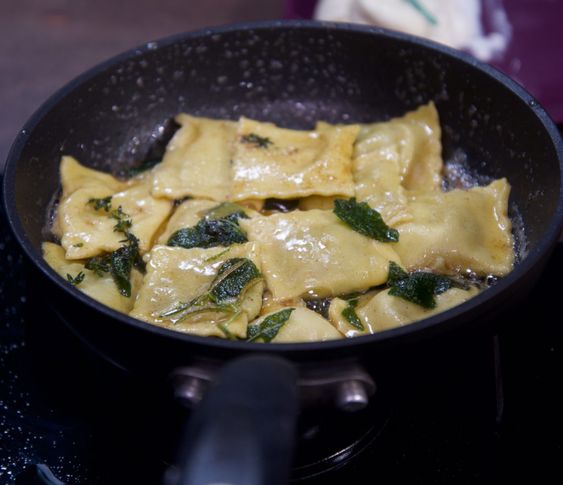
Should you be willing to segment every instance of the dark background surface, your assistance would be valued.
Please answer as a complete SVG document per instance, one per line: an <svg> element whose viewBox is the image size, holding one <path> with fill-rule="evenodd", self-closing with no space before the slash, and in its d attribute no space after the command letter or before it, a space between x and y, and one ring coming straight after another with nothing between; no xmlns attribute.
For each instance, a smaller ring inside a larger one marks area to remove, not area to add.
<svg viewBox="0 0 563 485"><path fill-rule="evenodd" d="M0 171L2 171L9 147L17 132L29 117L49 95L85 70L113 55L155 39L181 32L227 23L280 18L282 14L282 0L29 0L0 0Z"/></svg>

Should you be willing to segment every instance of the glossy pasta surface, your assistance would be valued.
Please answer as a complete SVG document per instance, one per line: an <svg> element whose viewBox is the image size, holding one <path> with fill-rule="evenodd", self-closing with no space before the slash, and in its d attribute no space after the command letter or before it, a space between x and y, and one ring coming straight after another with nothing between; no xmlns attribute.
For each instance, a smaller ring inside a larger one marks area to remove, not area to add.
<svg viewBox="0 0 563 485"><path fill-rule="evenodd" d="M88 168L71 157L62 157L60 169L61 195L52 229L53 239L43 244L44 259L67 282L107 306L148 323L195 335L263 343L303 342L357 337L412 323L461 304L487 288L485 281L508 274L514 265L514 244L508 210L510 186L506 179L493 180L485 186L444 190L439 116L431 102L396 119L362 125L332 125L319 121L312 130L293 130L242 117L239 121L216 120L181 114L175 118L179 126L161 161L149 170L125 180Z"/></svg>

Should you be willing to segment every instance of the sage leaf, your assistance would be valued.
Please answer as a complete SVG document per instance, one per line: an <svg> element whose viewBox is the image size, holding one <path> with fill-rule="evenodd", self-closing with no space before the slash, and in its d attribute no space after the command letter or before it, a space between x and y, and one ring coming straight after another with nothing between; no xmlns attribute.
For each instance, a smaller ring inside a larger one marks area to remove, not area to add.
<svg viewBox="0 0 563 485"><path fill-rule="evenodd" d="M84 279L85 278L85 274L81 271L74 277L70 274L67 273L66 276L68 281L71 285L76 286L80 284Z"/></svg>
<svg viewBox="0 0 563 485"><path fill-rule="evenodd" d="M247 331L247 341L252 342L261 339L268 344L270 342L276 337L280 330L290 317L292 312L294 311L294 308L287 308L266 317L259 323L249 325Z"/></svg>
<svg viewBox="0 0 563 485"><path fill-rule="evenodd" d="M101 198L92 198L88 200L88 204L92 206L96 211L100 210L104 210L104 211L109 213L111 209L112 205L111 207L112 196L107 196L109 197Z"/></svg>
<svg viewBox="0 0 563 485"><path fill-rule="evenodd" d="M90 270L94 272L97 276L102 277L107 273L111 272L111 253L93 257L87 260L85 264L85 268Z"/></svg>
<svg viewBox="0 0 563 485"><path fill-rule="evenodd" d="M394 262L390 260L389 264L387 284L390 286L394 286L401 280L408 278L408 274L401 266Z"/></svg>
<svg viewBox="0 0 563 485"><path fill-rule="evenodd" d="M336 199L334 203L335 205L333 211L338 217L355 231L368 237L383 242L397 242L399 239L399 232L395 229L389 227L384 221L379 212L373 209L365 202L357 203L355 198L347 200L343 199Z"/></svg>
<svg viewBox="0 0 563 485"><path fill-rule="evenodd" d="M250 286L261 279L261 275L257 267L249 258L231 258L222 263L208 289L205 293L194 298L188 302L180 302L172 308L161 313L159 317L166 318L173 317L177 323L195 314L206 312L212 312L230 314L239 314L243 297ZM232 316L228 321L232 321Z"/></svg>
<svg viewBox="0 0 563 485"><path fill-rule="evenodd" d="M211 285L209 292L211 299L216 303L226 303L240 299L246 287L254 280L262 277L256 265L250 259L244 258L232 258L225 261L219 268L217 275Z"/></svg>
<svg viewBox="0 0 563 485"><path fill-rule="evenodd" d="M253 133L249 133L251 134L242 135L240 139L242 143L248 144L252 145L257 148L267 148L274 143L270 139L266 137L262 137Z"/></svg>
<svg viewBox="0 0 563 485"><path fill-rule="evenodd" d="M124 246L111 253L111 275L119 291L124 297L131 297L131 288L130 275L138 252L137 248L130 246Z"/></svg>
<svg viewBox="0 0 563 485"><path fill-rule="evenodd" d="M348 301L348 305L342 310L341 314L351 325L359 330L364 330L364 326L356 313L355 308L357 307L358 301L357 299L352 299Z"/></svg>
<svg viewBox="0 0 563 485"><path fill-rule="evenodd" d="M422 271L418 271L408 274L394 262L390 262L389 269L389 278L387 282L388 286L390 286L389 295L395 296L399 297L428 309L432 309L436 307L436 301L434 297L446 291L454 286L454 282L449 278L444 276Z"/></svg>
<svg viewBox="0 0 563 485"><path fill-rule="evenodd" d="M101 277L108 273L111 275L117 288L121 295L127 297L131 297L131 284L130 280L132 268L136 267L143 272L145 268L139 250L139 241L137 237L129 231L132 225L128 215L124 213L120 205L117 209L112 211L110 217L117 220L114 231L123 233L126 239L119 241L125 244L118 249L110 253L93 257L86 261L85 268L94 271L97 275Z"/></svg>
<svg viewBox="0 0 563 485"><path fill-rule="evenodd" d="M233 204L222 204L211 210L194 226L180 229L172 234L168 240L167 245L174 247L182 247L186 249L197 247L205 249L220 246L229 246L233 244L240 244L248 241L246 235L240 227L237 220L242 217L247 217L242 208Z"/></svg>

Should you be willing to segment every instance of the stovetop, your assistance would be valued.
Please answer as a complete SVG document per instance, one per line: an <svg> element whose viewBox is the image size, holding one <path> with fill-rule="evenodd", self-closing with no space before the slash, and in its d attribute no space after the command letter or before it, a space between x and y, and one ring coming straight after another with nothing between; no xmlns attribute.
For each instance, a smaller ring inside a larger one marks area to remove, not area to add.
<svg viewBox="0 0 563 485"><path fill-rule="evenodd" d="M563 245L558 246L539 283L527 300L503 318L500 332L470 341L455 357L433 366L436 370L385 407L386 411L345 419L327 419L321 427L302 429L299 456L314 455L321 445L330 454L340 449L343 437L351 436L356 445L324 462L295 473L295 477L306 477L331 466L334 470L296 483L317 485L375 483L443 484L480 483L528 477L536 483L563 483L563 324L560 305ZM166 383L148 383L113 368L82 347L55 316L28 275L22 256L0 213L0 468L0 485L35 483L36 465L45 464L52 473L52 483L105 485L122 484L158 484L171 459L187 413L172 398ZM354 437L354 425L359 431Z"/></svg>

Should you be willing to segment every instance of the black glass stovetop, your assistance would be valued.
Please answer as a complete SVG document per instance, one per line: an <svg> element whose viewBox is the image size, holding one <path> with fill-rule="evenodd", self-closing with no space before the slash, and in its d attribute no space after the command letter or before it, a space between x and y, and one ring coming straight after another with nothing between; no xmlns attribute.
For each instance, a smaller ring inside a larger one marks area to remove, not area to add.
<svg viewBox="0 0 563 485"><path fill-rule="evenodd" d="M334 454L330 459L295 473L299 483L317 485L375 483L443 484L503 482L523 478L538 483L563 483L563 295L560 275L563 268L563 245L557 247L542 278L530 297L504 318L501 332L469 342L457 357L439 362L431 373L414 385L409 383L400 398L380 413L348 419L327 419L321 427L301 430L305 455ZM53 483L78 484L159 484L172 456L187 413L172 398L166 383L146 382L115 369L82 346L57 318L30 279L21 254L0 213L0 484L30 484L39 464L47 466ZM310 478L314 474L333 467L329 472Z"/></svg>

